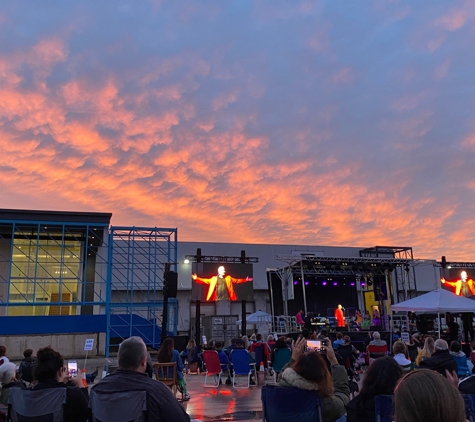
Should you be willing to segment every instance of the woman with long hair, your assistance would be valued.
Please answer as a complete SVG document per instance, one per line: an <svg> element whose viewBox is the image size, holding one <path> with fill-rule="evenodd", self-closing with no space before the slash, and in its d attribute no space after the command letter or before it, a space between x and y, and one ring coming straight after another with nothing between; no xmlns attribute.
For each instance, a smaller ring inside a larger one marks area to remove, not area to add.
<svg viewBox="0 0 475 422"><path fill-rule="evenodd" d="M168 363L175 362L176 364L177 377L178 383L180 387L183 392L183 400L189 400L190 396L187 391L186 387L186 383L184 378L183 371L184 367L183 362L178 351L174 349L174 340L171 338L166 338L163 342L159 350L158 349L157 359L159 363Z"/></svg>
<svg viewBox="0 0 475 422"><path fill-rule="evenodd" d="M377 359L371 364L365 374L362 387L360 393L347 404L347 422L375 422L375 413L374 396L381 394L392 395L397 384L403 373L402 369L394 359L388 356Z"/></svg>
<svg viewBox="0 0 475 422"><path fill-rule="evenodd" d="M457 388L445 377L432 370L426 369L421 369L408 374L404 378L403 377L395 388L394 397L395 422L418 422L422 421L441 422L466 422L466 416L463 398ZM458 382L455 376L455 382Z"/></svg>
<svg viewBox="0 0 475 422"><path fill-rule="evenodd" d="M323 402L322 416L323 422L333 422L340 418L345 412L345 405L348 404L350 392L346 370L343 366L339 365L332 347L331 342L327 337L325 340L326 357L328 361L327 363L319 352L312 352L302 353L307 342L303 337L298 339L293 345L292 356L288 367L282 370L279 385L299 388L305 390L317 391L322 398ZM299 417L296 413L296 421Z"/></svg>
<svg viewBox="0 0 475 422"><path fill-rule="evenodd" d="M424 342L424 346L419 352L416 358L415 362L416 366L419 366L422 361L426 359L430 358L435 351L435 342L433 338L431 337L427 337Z"/></svg>
<svg viewBox="0 0 475 422"><path fill-rule="evenodd" d="M68 370L63 358L60 353L54 350L50 347L46 347L38 350L37 355L37 362L34 371L34 377L37 383L32 390L37 390L55 388L66 388L66 403L64 407L64 422L86 422L89 416L88 403L88 388L83 388L81 377L69 377Z"/></svg>

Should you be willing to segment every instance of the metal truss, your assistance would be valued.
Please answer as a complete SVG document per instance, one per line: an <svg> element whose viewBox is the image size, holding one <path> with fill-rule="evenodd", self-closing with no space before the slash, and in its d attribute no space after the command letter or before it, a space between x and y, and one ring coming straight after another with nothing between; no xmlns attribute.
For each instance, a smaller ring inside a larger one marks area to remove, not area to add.
<svg viewBox="0 0 475 422"><path fill-rule="evenodd" d="M108 331L106 341L106 354L109 350L111 337L125 338L135 335L140 335L148 345L156 348L160 344L161 330L161 324L163 316L163 278L165 269L169 268L176 271L177 259L177 229L126 227L111 227L109 234L109 267L108 294L106 310ZM171 298L170 303L167 331L176 334L177 322L177 301Z"/></svg>
<svg viewBox="0 0 475 422"><path fill-rule="evenodd" d="M185 259L187 259L191 262L195 262L218 263L259 263L259 257L245 257L244 259L241 257L216 256L210 256L200 255L202 256L194 255L185 255Z"/></svg>

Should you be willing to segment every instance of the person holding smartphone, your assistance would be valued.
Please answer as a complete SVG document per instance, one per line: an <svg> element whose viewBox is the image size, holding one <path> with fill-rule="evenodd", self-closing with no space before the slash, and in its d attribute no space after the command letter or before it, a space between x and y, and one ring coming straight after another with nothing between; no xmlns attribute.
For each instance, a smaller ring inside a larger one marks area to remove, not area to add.
<svg viewBox="0 0 475 422"><path fill-rule="evenodd" d="M310 351L305 353L306 340L302 337L292 342L292 353L290 362L282 371L278 384L281 386L301 388L299 389L317 391L322 398L323 402L322 417L324 422L334 422L346 413L345 405L349 402L350 395L350 391L346 369L339 364L332 347L331 341L326 337L322 342L324 352ZM295 419L298 420L298 414Z"/></svg>
<svg viewBox="0 0 475 422"><path fill-rule="evenodd" d="M34 385L33 390L56 388L66 388L66 403L64 407L64 422L86 422L89 416L88 403L89 397L87 388L83 388L81 377L69 377L68 368L61 354L50 347L46 347L38 350L37 355L37 361L34 372L35 380L38 382Z"/></svg>

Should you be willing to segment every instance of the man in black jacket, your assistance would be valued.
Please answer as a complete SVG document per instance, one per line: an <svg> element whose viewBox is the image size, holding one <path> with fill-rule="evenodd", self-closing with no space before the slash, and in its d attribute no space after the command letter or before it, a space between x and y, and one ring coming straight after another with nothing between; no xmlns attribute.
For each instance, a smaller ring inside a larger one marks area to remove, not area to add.
<svg viewBox="0 0 475 422"><path fill-rule="evenodd" d="M450 353L448 349L448 345L446 341L441 339L435 340L435 347L436 351L432 354L431 358L426 359L420 363L420 367L434 370L434 371L438 372L444 376L446 376L446 370L448 370L451 374L453 370L457 374L457 364L455 360Z"/></svg>
<svg viewBox="0 0 475 422"><path fill-rule="evenodd" d="M125 392L130 391L147 391L147 420L150 422L163 422L167 421L182 422L190 422L190 418L178 401L169 388L162 383L148 377L146 373L147 359L147 350L143 340L139 337L131 337L120 344L118 355L118 360L119 368L111 374L102 379L93 389L99 395L102 393Z"/></svg>

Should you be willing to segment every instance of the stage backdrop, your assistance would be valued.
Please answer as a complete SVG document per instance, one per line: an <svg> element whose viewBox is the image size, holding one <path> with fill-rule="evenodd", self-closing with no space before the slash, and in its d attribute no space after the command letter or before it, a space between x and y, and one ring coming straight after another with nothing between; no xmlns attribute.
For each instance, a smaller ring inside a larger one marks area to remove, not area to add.
<svg viewBox="0 0 475 422"><path fill-rule="evenodd" d="M219 300L230 300L234 301L245 300L253 300L253 264L228 263L192 263L192 300L199 300L209 302ZM218 288L221 284L221 289Z"/></svg>

